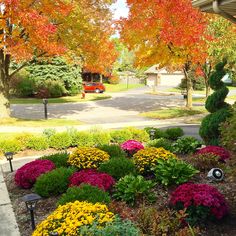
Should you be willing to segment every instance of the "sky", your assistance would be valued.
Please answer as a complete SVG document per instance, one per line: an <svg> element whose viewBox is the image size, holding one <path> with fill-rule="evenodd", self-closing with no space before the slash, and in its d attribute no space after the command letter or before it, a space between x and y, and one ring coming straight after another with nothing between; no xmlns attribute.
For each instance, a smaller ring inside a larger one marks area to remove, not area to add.
<svg viewBox="0 0 236 236"><path fill-rule="evenodd" d="M128 15L128 11L129 11L127 6L126 4L126 0L116 0L118 1L114 4L113 4L111 8L114 13L113 16L114 19L119 19L121 17L127 17Z"/></svg>

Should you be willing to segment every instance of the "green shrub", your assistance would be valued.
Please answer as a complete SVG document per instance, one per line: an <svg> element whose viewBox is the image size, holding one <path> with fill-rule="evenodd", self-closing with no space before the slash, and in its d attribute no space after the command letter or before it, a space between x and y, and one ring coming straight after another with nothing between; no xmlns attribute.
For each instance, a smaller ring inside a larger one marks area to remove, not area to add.
<svg viewBox="0 0 236 236"><path fill-rule="evenodd" d="M79 131L73 139L75 140L72 142L76 142L79 148L80 147L93 147L95 144L93 140L93 139L92 135L89 132L83 131L80 132Z"/></svg>
<svg viewBox="0 0 236 236"><path fill-rule="evenodd" d="M15 153L20 151L24 149L24 147L18 140L14 139L10 139L8 140L1 140L0 143L0 151L3 153L7 152L11 152Z"/></svg>
<svg viewBox="0 0 236 236"><path fill-rule="evenodd" d="M173 147L173 151L174 153L183 154L188 154L193 153L195 152L197 148L201 146L201 142L195 138L193 137L183 137L179 139L171 146Z"/></svg>
<svg viewBox="0 0 236 236"><path fill-rule="evenodd" d="M20 144L23 148L21 149L26 149L28 144L28 142L33 136L34 138L34 135L29 133L20 133L22 134L18 134L14 135L14 139L20 142Z"/></svg>
<svg viewBox="0 0 236 236"><path fill-rule="evenodd" d="M145 180L143 176L140 175L136 176L131 175L127 175L119 180L116 184L115 186L115 190L116 190L113 196L117 199L120 200L124 201L129 204L134 205L136 202L141 201L147 200L152 203L155 199L155 195L152 191L152 188L156 185L150 180Z"/></svg>
<svg viewBox="0 0 236 236"><path fill-rule="evenodd" d="M183 129L178 127L174 127L176 128L169 128L165 130L167 131L165 131L168 137L168 139L175 140L176 140L180 137L184 135Z"/></svg>
<svg viewBox="0 0 236 236"><path fill-rule="evenodd" d="M103 227L99 227L98 223L95 220L91 225L87 226L81 226L79 229L79 235L84 236L89 236L87 235L96 236L140 236L142 235L137 226L129 220L121 220L120 218L116 217L112 222L106 223L107 224Z"/></svg>
<svg viewBox="0 0 236 236"><path fill-rule="evenodd" d="M126 153L121 149L120 145L113 144L109 145L105 144L106 145L98 145L97 148L106 152L110 155L111 158L118 157L126 157Z"/></svg>
<svg viewBox="0 0 236 236"><path fill-rule="evenodd" d="M128 130L115 130L110 132L111 137L111 141L114 143L116 143L120 144L128 140L132 139L132 133Z"/></svg>
<svg viewBox="0 0 236 236"><path fill-rule="evenodd" d="M165 131L157 128L151 127L146 127L144 130L149 134L150 138L158 139L161 138L168 138L168 136ZM154 136L155 137L151 137L151 130L154 130L155 131Z"/></svg>
<svg viewBox="0 0 236 236"><path fill-rule="evenodd" d="M69 182L69 177L75 172L75 168L68 168L62 167L46 173L40 176L37 180L34 186L34 191L41 196L44 197L56 196L60 194L65 192L67 190Z"/></svg>
<svg viewBox="0 0 236 236"><path fill-rule="evenodd" d="M95 132L91 133L93 141L94 142L96 146L101 145L109 144L111 139L111 137L109 133L105 131L101 131L99 132Z"/></svg>
<svg viewBox="0 0 236 236"><path fill-rule="evenodd" d="M150 140L149 135L145 130L137 129L133 127L129 127L124 129L125 130L127 130L131 132L132 138L130 139L135 140L141 142L146 142Z"/></svg>
<svg viewBox="0 0 236 236"><path fill-rule="evenodd" d="M146 146L149 147L155 147L157 148L162 147L166 150L172 151L173 147L172 149L172 142L169 140L165 138L158 138L160 139L149 140L151 141L147 142Z"/></svg>
<svg viewBox="0 0 236 236"><path fill-rule="evenodd" d="M29 97L34 95L35 89L35 82L34 80L29 78L30 77L24 77L20 78L16 86L16 92L15 92L17 96L22 97Z"/></svg>
<svg viewBox="0 0 236 236"><path fill-rule="evenodd" d="M77 200L80 201L85 201L89 202L94 203L94 204L98 202L102 203L109 204L111 200L109 195L110 194L106 192L95 186L92 186L88 184L83 184L78 187L71 187L67 189L66 193L64 193L57 203L57 205L63 205L69 202L73 202Z"/></svg>
<svg viewBox="0 0 236 236"><path fill-rule="evenodd" d="M63 132L61 133L57 133L51 136L49 140L49 143L50 147L57 149L63 149L67 148L71 146L72 139L71 138L67 132Z"/></svg>
<svg viewBox="0 0 236 236"><path fill-rule="evenodd" d="M65 167L69 166L68 165L67 160L68 162L69 154L67 153L58 153L54 154L41 157L40 159L45 160L49 160L53 162L55 164L56 168Z"/></svg>
<svg viewBox="0 0 236 236"><path fill-rule="evenodd" d="M178 185L186 182L194 175L199 172L194 168L194 167L189 164L188 164L181 160L179 160L175 158L170 158L166 160L161 159L157 160L157 165L153 168L156 181L157 181L164 185L172 185L176 184Z"/></svg>
<svg viewBox="0 0 236 236"><path fill-rule="evenodd" d="M207 98L205 107L211 114L207 115L202 121L199 133L203 139L207 146L208 145L219 145L219 138L220 134L219 127L222 122L226 121L227 118L230 117L230 105L228 104L224 101L228 94L229 90L226 86L221 80L224 75L226 74L226 70L224 68L227 63L228 62L224 61L219 63L215 66L215 70L211 75L209 81L210 86L214 91L214 93L212 94Z"/></svg>
<svg viewBox="0 0 236 236"><path fill-rule="evenodd" d="M120 157L122 158L116 157L118 158L113 158L108 161L101 164L99 168L99 171L104 172L110 175L116 179L117 180L118 180L126 175L133 174L135 173L135 167L134 162L130 159L124 158L126 157Z"/></svg>
<svg viewBox="0 0 236 236"><path fill-rule="evenodd" d="M42 82L40 81L38 82L37 87L37 91L47 90L48 94L48 97L54 98L63 96L64 95L68 92L67 91L64 86L62 82L58 81L51 80L47 80Z"/></svg>
<svg viewBox="0 0 236 236"><path fill-rule="evenodd" d="M56 134L56 130L52 128L48 128L43 130L43 135L47 138L49 139L50 137Z"/></svg>
<svg viewBox="0 0 236 236"><path fill-rule="evenodd" d="M47 150L45 149L49 148L49 144L47 138L44 137L46 136L33 136L28 140L27 144L27 148L35 150Z"/></svg>
<svg viewBox="0 0 236 236"><path fill-rule="evenodd" d="M228 118L224 123L221 123L220 128L220 141L221 145L225 147L228 150L234 152L236 152L236 131L235 133L236 127L236 104L235 102L234 108L232 113L232 117ZM233 131L235 132L232 132Z"/></svg>

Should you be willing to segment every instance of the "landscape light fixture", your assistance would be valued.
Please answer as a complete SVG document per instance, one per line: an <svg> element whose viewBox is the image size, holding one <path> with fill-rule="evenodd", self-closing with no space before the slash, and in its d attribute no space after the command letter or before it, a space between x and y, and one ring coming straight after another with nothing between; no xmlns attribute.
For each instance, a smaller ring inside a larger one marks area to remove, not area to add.
<svg viewBox="0 0 236 236"><path fill-rule="evenodd" d="M208 173L207 177L212 181L222 181L224 178L224 173L221 169L217 168L212 168L214 169L211 169Z"/></svg>
<svg viewBox="0 0 236 236"><path fill-rule="evenodd" d="M11 152L7 152L4 154L7 160L9 161L10 167L11 172L13 172L13 168L12 164L13 154L15 153Z"/></svg>
<svg viewBox="0 0 236 236"><path fill-rule="evenodd" d="M44 110L44 116L47 121L48 118L48 114L47 109L48 99L44 98L43 100Z"/></svg>
<svg viewBox="0 0 236 236"><path fill-rule="evenodd" d="M51 232L50 231L49 236L57 236L60 235L56 232Z"/></svg>
<svg viewBox="0 0 236 236"><path fill-rule="evenodd" d="M150 129L149 133L150 131L150 139L153 140L154 140L155 136L155 134L156 130L154 129Z"/></svg>
<svg viewBox="0 0 236 236"><path fill-rule="evenodd" d="M35 225L34 212L36 205L36 203L42 198L37 194L31 193L33 194L28 194L22 197L22 201L25 202L27 210L29 210L31 219L31 223L32 229L33 230L35 229Z"/></svg>

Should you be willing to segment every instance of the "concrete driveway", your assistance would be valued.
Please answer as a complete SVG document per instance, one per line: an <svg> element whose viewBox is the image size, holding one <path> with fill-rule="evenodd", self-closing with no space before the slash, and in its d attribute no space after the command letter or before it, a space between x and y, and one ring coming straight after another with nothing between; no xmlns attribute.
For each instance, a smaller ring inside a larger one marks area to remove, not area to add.
<svg viewBox="0 0 236 236"><path fill-rule="evenodd" d="M150 111L152 110L169 107L183 106L184 102L183 97L179 95L162 96L147 94L150 90L147 86L143 88L135 89L120 93L113 93L111 99L105 100L94 101L82 103L49 104L48 105L48 110L49 118L61 118L68 119L79 120L88 124L97 124L110 123L125 122L146 121L150 119L137 116L141 112ZM43 119L44 115L43 104L16 104L11 106L12 116L19 118L28 119Z"/></svg>

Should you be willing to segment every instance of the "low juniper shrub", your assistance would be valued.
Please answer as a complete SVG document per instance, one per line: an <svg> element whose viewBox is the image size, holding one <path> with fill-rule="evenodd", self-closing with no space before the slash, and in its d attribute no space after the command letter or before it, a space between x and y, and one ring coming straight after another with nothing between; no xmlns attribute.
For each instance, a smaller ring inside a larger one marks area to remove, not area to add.
<svg viewBox="0 0 236 236"><path fill-rule="evenodd" d="M53 162L55 164L56 168L65 167L67 167L69 165L67 161L68 161L69 154L65 152L60 152L62 153L57 153L41 157L40 159L45 160L49 160Z"/></svg>
<svg viewBox="0 0 236 236"><path fill-rule="evenodd" d="M136 169L133 160L123 157L119 158L113 158L108 161L101 164L98 170L102 172L104 172L110 175L117 180L118 180L126 175L130 174L134 174L136 171Z"/></svg>
<svg viewBox="0 0 236 236"><path fill-rule="evenodd" d="M60 194L65 192L67 190L69 183L69 179L71 175L75 172L75 168L69 168L61 167L54 170L40 176L37 180L34 186L34 191L41 196L44 197L56 196Z"/></svg>
<svg viewBox="0 0 236 236"><path fill-rule="evenodd" d="M89 202L94 203L94 204L98 202L106 204L109 204L111 200L109 194L106 192L98 188L98 187L87 184L82 184L78 187L76 186L68 188L66 192L66 193L63 194L57 203L57 205L63 205L69 202L73 202L77 200L80 201L85 201Z"/></svg>

